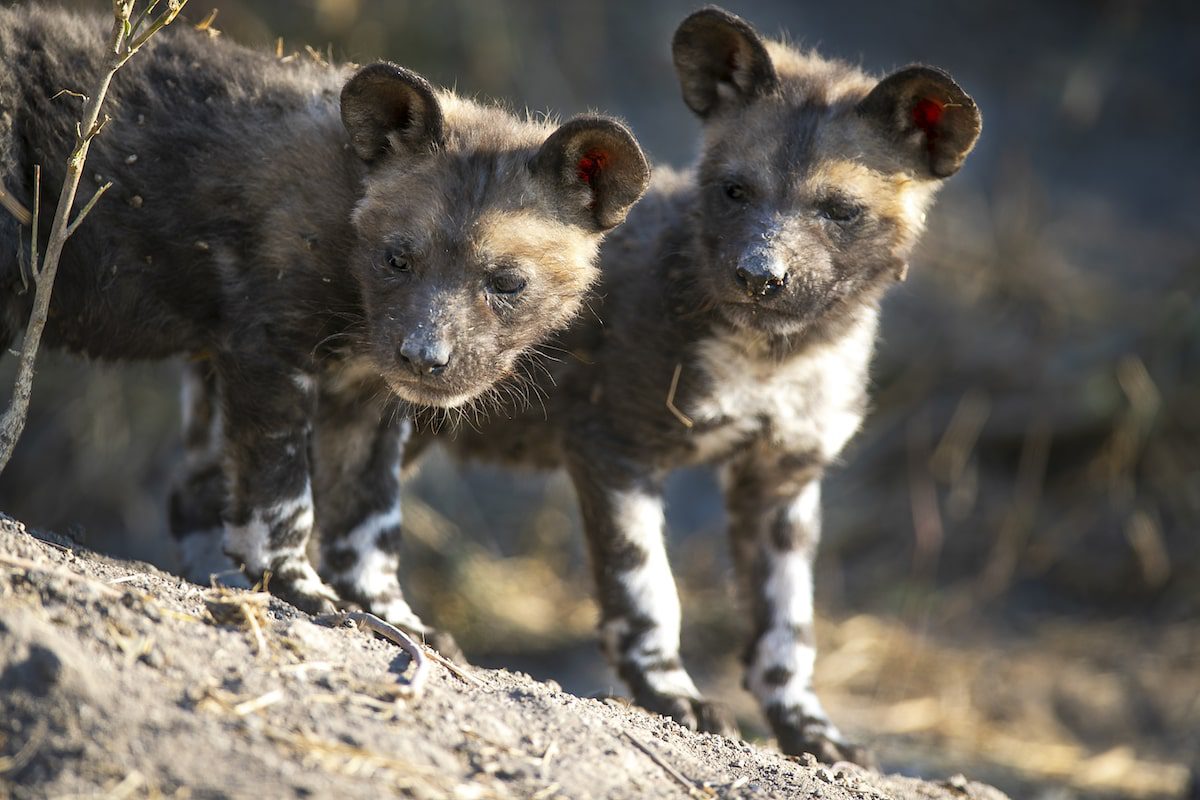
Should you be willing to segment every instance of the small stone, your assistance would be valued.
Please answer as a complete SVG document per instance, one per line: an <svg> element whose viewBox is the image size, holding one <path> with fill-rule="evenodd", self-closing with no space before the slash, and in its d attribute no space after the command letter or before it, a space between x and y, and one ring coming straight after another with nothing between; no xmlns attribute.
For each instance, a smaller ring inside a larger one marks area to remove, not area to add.
<svg viewBox="0 0 1200 800"><path fill-rule="evenodd" d="M195 249L201 252L207 252L211 249L207 242L201 241L196 241L194 245Z"/></svg>
<svg viewBox="0 0 1200 800"><path fill-rule="evenodd" d="M124 163L128 165L131 165L137 162L138 158L138 154L130 154L125 158Z"/></svg>
<svg viewBox="0 0 1200 800"><path fill-rule="evenodd" d="M143 199L140 195L135 195L130 198L128 202L131 207L136 209L143 207Z"/></svg>

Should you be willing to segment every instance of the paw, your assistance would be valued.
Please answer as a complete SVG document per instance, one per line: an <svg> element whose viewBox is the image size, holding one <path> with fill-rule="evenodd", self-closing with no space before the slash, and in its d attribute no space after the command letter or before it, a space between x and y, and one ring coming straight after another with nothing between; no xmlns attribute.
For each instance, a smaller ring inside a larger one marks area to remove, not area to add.
<svg viewBox="0 0 1200 800"><path fill-rule="evenodd" d="M345 604L334 590L322 581L307 560L292 559L275 563L266 587L270 593L294 606L302 612L312 615L333 613Z"/></svg>
<svg viewBox="0 0 1200 800"><path fill-rule="evenodd" d="M204 587L215 583L226 587L247 589L251 588L250 582L234 562L222 550L223 529L218 528L176 534L177 546L180 563L180 573L187 579Z"/></svg>
<svg viewBox="0 0 1200 800"><path fill-rule="evenodd" d="M716 734L731 738L738 738L739 731L731 713L724 706L705 699L685 696L676 696L660 694L637 696L636 701L639 706L672 719L682 726L694 731Z"/></svg>
<svg viewBox="0 0 1200 800"><path fill-rule="evenodd" d="M847 742L827 721L810 719L799 724L777 726L775 732L780 750L787 755L799 755L810 754L823 763L832 764L840 762L851 762L869 769L875 768L875 760L872 754L867 748Z"/></svg>

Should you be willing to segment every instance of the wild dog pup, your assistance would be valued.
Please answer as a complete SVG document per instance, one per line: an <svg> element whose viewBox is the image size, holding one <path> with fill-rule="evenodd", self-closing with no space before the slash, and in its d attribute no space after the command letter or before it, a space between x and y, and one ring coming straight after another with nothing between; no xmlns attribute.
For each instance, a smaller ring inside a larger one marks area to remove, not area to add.
<svg viewBox="0 0 1200 800"><path fill-rule="evenodd" d="M601 608L601 636L606 652L640 704L696 729L725 732L732 726L699 692L679 660L680 606L664 547L662 482L666 472L685 465L712 464L724 470L734 563L754 624L746 654L746 686L758 697L783 750L835 761L864 755L844 741L813 693L813 561L819 536L821 476L862 421L880 298L891 283L902 279L935 192L962 164L980 132L981 118L973 100L943 71L923 66L908 67L877 81L853 67L761 38L746 21L712 7L688 16L674 36L673 54L685 102L704 122L699 164L683 174L657 168L651 188L620 232L604 244L596 315L582 315L556 343L574 355L547 366L548 428L540 405L508 420L497 414L481 431L460 430L446 442L461 454L543 466L565 464L578 491Z"/></svg>
<svg viewBox="0 0 1200 800"><path fill-rule="evenodd" d="M394 64L378 63L357 70L283 61L179 26L159 35L116 76L105 110L113 118L92 146L86 174L114 184L66 247L50 312L47 341L91 357L116 360L195 356L219 398L188 424L193 437L219 440L223 470L196 468L197 500L176 502L176 525L224 516L224 549L256 576L271 571L270 589L307 611L331 610L339 594L317 576L305 552L315 518L323 533L331 579L343 596L400 625L413 623L395 577L394 544L399 534L398 469L406 403L452 408L474 399L511 371L519 354L570 320L597 271L593 263L602 234L618 224L648 183L648 167L634 138L620 122L583 116L556 128L465 100ZM60 185L79 104L59 90L89 86L100 69L107 23L39 8L0 8L0 176L8 192L32 206L34 165L41 164L43 189ZM6 214L0 216L0 346L7 346L29 317L33 293L23 289L30 233Z"/></svg>

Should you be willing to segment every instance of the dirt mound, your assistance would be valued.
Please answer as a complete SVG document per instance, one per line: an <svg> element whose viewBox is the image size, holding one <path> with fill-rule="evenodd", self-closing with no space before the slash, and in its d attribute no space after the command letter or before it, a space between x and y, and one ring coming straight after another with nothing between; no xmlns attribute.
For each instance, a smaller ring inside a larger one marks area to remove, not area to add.
<svg viewBox="0 0 1200 800"><path fill-rule="evenodd" d="M382 792L419 798L554 797L955 798L1003 799L1001 792L956 777L938 784L872 773L847 765L827 767L795 761L746 743L685 731L673 723L610 700L582 699L518 673L468 668L459 676L435 662L421 697L407 697L405 677L410 665L402 650L349 626L325 627L277 600L229 590L207 590L144 565L106 559L50 535L31 536L20 523L0 518L0 796L26 798L102 792L123 796L308 796L377 797Z"/></svg>

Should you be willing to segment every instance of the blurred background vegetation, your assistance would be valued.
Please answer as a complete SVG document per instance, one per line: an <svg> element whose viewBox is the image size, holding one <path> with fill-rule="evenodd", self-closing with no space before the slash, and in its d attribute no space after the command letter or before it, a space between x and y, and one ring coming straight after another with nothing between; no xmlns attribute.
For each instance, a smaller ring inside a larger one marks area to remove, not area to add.
<svg viewBox="0 0 1200 800"><path fill-rule="evenodd" d="M962 771L997 784L1019 799L1200 797L1192 771L1200 757L1200 187L1200 6L1166 0L810 3L726 1L757 27L881 73L916 60L943 66L976 98L986 118L980 146L943 193L907 282L889 297L875 371L874 412L829 482L818 580L819 688L837 721L873 745L889 769L928 774ZM569 0L191 0L186 16L195 24L216 6L221 35L249 44L330 55L341 61L389 57L467 95L504 98L514 107L568 114L596 108L626 117L655 161L685 166L694 156L698 127L680 101L669 57L670 33L695 3ZM474 661L525 670L583 694L620 690L592 643L595 617L571 488L563 476L513 475L433 458L409 487L407 585L420 611L455 633ZM176 365L103 366L45 353L28 430L0 484L0 508L34 525L71 533L95 549L171 567L176 563L165 524L165 488L179 455ZM685 653L707 689L732 702L749 737L766 735L735 664L744 626L727 581L721 504L712 475L689 471L670 483L671 548L685 600ZM0 363L6 391L14 358ZM104 8L101 0L76 0L70 6Z"/></svg>

